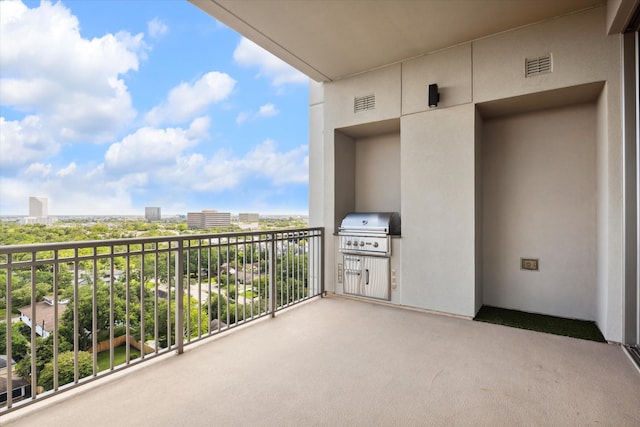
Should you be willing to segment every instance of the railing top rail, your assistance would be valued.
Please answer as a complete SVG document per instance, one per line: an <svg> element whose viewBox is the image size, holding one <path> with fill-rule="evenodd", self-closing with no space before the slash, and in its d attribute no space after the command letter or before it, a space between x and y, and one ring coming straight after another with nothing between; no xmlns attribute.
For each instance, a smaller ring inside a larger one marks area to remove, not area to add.
<svg viewBox="0 0 640 427"><path fill-rule="evenodd" d="M0 254L22 253L60 250L69 249L116 246L157 243L176 242L180 242L196 240L217 239L234 238L252 236L259 236L273 234L282 235L288 233L295 233L321 231L323 227L310 227L306 228L295 228L271 230L267 230L223 233L199 234L145 237L114 239L62 242L16 245L8 245L0 246Z"/></svg>

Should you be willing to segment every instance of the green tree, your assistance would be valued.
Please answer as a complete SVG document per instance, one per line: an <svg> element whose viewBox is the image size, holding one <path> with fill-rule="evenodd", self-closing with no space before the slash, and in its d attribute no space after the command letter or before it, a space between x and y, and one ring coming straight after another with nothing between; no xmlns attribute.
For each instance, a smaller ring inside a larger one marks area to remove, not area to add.
<svg viewBox="0 0 640 427"><path fill-rule="evenodd" d="M79 326L78 333L80 350L87 350L92 344L93 318L93 289L89 286L79 288L78 313L78 322ZM97 290L96 306L97 310L97 320L96 329L98 333L102 330L107 330L110 326L110 294L109 286L99 282ZM63 313L60 325L59 333L68 343L73 345L74 341L74 311L70 308L74 305L69 304L69 308ZM118 288L119 292L114 293L114 323L125 322L126 305L125 301L121 297L123 290Z"/></svg>
<svg viewBox="0 0 640 427"><path fill-rule="evenodd" d="M11 334L12 358L17 362L19 362L27 356L29 351L29 340L21 333L20 329L22 322L11 324ZM7 355L7 333L6 322L0 322L0 354Z"/></svg>
<svg viewBox="0 0 640 427"><path fill-rule="evenodd" d="M226 323L227 315L228 301L222 293L218 298L218 294L212 292L209 297L209 301L204 304L204 310L205 314L210 315L211 320L220 318L219 319ZM220 317L218 317L218 310L220 310ZM209 304L211 308L209 312Z"/></svg>
<svg viewBox="0 0 640 427"><path fill-rule="evenodd" d="M74 352L68 351L59 354L58 359L58 385L61 386L70 383L74 381ZM93 359L91 354L87 352L78 352L78 356L79 378L83 378L93 374ZM47 362L42 370L38 379L38 384L49 390L53 388L54 380L53 361Z"/></svg>
<svg viewBox="0 0 640 427"><path fill-rule="evenodd" d="M198 301L192 297L190 305L186 294L183 298L184 315L183 316L183 325L184 337L196 337L198 333L198 321L199 313L201 318L200 329L202 334L208 333L209 327L209 323L206 311L200 314L200 310L198 306ZM158 305L158 317L157 322L159 334L159 343L162 348L168 345L168 331L171 338L171 343L175 343L175 329L176 309L174 299L170 303L166 300L161 300ZM167 312L170 306L170 322L168 325ZM187 315L189 318L190 330L187 329Z"/></svg>
<svg viewBox="0 0 640 427"><path fill-rule="evenodd" d="M36 374L38 377L45 365L53 359L53 343L54 345L53 334L44 339L39 337L36 340ZM16 371L17 375L25 379L31 380L31 351L29 350L26 357L16 364ZM63 340L59 341L58 353L70 351L73 347Z"/></svg>

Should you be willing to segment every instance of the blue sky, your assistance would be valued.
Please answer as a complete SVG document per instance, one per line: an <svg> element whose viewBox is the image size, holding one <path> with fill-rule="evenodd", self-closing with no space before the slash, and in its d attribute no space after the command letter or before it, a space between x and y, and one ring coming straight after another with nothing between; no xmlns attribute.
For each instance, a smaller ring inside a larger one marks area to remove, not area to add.
<svg viewBox="0 0 640 427"><path fill-rule="evenodd" d="M210 209L232 212L259 212L265 214L308 213L308 78L185 1L89 0L56 2L23 2L12 0L0 2L0 215L27 215L29 196L49 197L49 215L144 214L144 206L161 206L163 215Z"/></svg>

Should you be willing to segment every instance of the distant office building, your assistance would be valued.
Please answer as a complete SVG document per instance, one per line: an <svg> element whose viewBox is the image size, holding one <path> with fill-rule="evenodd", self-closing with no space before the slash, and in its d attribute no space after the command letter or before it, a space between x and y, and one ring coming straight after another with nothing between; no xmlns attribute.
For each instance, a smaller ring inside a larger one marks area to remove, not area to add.
<svg viewBox="0 0 640 427"><path fill-rule="evenodd" d="M145 207L145 219L148 221L157 221L161 219L161 208L159 207Z"/></svg>
<svg viewBox="0 0 640 427"><path fill-rule="evenodd" d="M35 197L31 196L33 197L29 197L29 217L48 217L48 199L44 197Z"/></svg>
<svg viewBox="0 0 640 427"><path fill-rule="evenodd" d="M239 222L258 222L259 220L259 214L257 213L239 213L239 217L238 218Z"/></svg>
<svg viewBox="0 0 640 427"><path fill-rule="evenodd" d="M187 214L187 226L190 228L200 228L202 227L203 219L203 214L200 212L190 212L188 213Z"/></svg>
<svg viewBox="0 0 640 427"><path fill-rule="evenodd" d="M35 197L31 196L29 199L29 216L23 217L20 222L22 224L41 224L50 225L55 222L55 218L48 217L48 199L45 197Z"/></svg>
<svg viewBox="0 0 640 427"><path fill-rule="evenodd" d="M229 226L231 223L231 213L224 212L220 212L213 210L204 210L201 212L191 212L187 213L187 226L191 228L208 228Z"/></svg>

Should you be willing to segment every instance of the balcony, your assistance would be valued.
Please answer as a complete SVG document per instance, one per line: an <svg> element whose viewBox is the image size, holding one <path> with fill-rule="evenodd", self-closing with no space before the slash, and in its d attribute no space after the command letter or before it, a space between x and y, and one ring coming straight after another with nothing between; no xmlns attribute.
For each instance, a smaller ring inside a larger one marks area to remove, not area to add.
<svg viewBox="0 0 640 427"><path fill-rule="evenodd" d="M155 259L155 251L175 254L168 257L167 294L177 302L188 301L181 292L200 302L198 289L210 295L225 292L222 272L212 282L208 269L226 264L213 261L208 254L225 254L227 250L240 258L251 251L238 249L245 245L266 249L253 251L263 257L268 292L255 291L263 303L254 302L254 313L234 323L221 315L209 330L193 319L175 327L175 336L167 345L133 360L129 343L125 364L114 366L113 355L108 372L94 372L87 378L76 378L70 383L10 404L2 415L2 425L67 425L74 419L88 425L414 425L637 425L640 421L640 374L618 345L592 342L477 322L465 319L335 296L321 298L322 230L311 229L276 235L256 234L198 237L159 242L101 242L115 247L108 252L88 244L92 253L81 258L81 248L74 249L74 262L100 263L101 256L115 264L118 256L130 259L123 276L131 289L136 257ZM130 308L124 326L133 335L163 334L157 323L140 325ZM15 251L3 261L2 268L28 268L18 262L38 264L36 254L20 262ZM206 281L201 267L198 275L172 273L188 271L183 265L198 265L208 261ZM154 275L154 287L163 284L162 273L155 274L157 264L152 262ZM54 252L50 252L48 264L64 257ZM74 293L81 294L78 275L74 276ZM219 311L207 309L206 324ZM128 305L134 306L135 297L130 290ZM113 353L114 338L109 338L109 352ZM306 264L292 254L305 254ZM233 308L242 314L238 298ZM297 283L286 277L307 278ZM194 304L207 307L210 299ZM97 330L87 336L97 341ZM288 294L301 296L289 301ZM178 325L183 316L174 316ZM160 315L172 317L171 311Z"/></svg>
<svg viewBox="0 0 640 427"><path fill-rule="evenodd" d="M0 281L5 282L0 290L0 301L6 313L0 324L6 363L16 360L18 364L0 377L0 415L167 353L182 353L187 345L266 316L275 316L276 312L322 293L323 228L310 228L279 231L162 237L0 247ZM23 325L19 331L14 323L17 310Z"/></svg>

